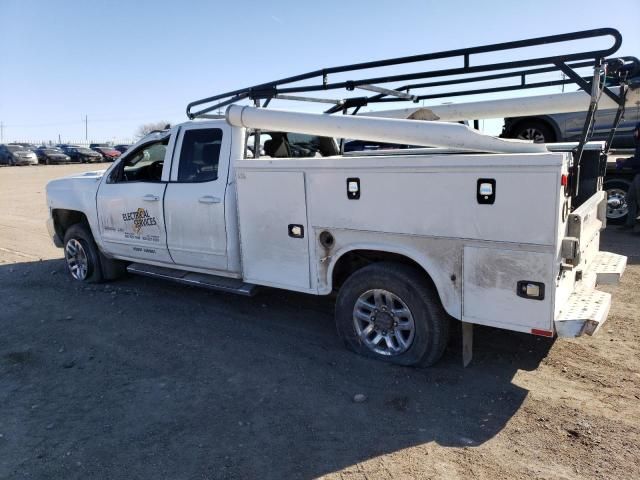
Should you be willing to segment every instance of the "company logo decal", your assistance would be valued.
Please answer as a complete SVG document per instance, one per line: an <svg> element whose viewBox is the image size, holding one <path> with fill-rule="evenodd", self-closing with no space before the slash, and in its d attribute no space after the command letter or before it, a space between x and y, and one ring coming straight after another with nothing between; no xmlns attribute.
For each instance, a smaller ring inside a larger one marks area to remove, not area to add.
<svg viewBox="0 0 640 480"><path fill-rule="evenodd" d="M152 226L158 225L155 217L149 215L148 211L143 208L139 208L134 212L123 213L122 217L126 225L127 224L132 224L134 234L138 235L143 227Z"/></svg>

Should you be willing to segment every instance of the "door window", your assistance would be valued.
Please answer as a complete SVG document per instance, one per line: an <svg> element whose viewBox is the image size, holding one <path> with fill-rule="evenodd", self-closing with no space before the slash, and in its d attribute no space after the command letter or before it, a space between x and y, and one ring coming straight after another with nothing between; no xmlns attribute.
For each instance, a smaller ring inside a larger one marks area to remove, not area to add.
<svg viewBox="0 0 640 480"><path fill-rule="evenodd" d="M223 133L221 129L213 129L192 129L185 131L183 138L180 156L180 161L178 173L178 182L189 183L215 181L218 177L218 166Z"/></svg>
<svg viewBox="0 0 640 480"><path fill-rule="evenodd" d="M109 183L136 182L160 182L161 180L166 150L168 142L168 138L151 144L148 144L127 155L109 178Z"/></svg>

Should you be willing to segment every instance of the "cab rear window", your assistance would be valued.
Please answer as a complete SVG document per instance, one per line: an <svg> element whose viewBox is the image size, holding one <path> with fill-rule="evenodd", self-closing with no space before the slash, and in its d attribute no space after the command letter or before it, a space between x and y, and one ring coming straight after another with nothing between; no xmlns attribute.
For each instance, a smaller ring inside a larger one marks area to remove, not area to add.
<svg viewBox="0 0 640 480"><path fill-rule="evenodd" d="M196 129L188 130L184 133L180 155L180 163L178 173L178 182L204 182L213 181L218 178L218 166L223 133L221 129L213 128L209 129Z"/></svg>

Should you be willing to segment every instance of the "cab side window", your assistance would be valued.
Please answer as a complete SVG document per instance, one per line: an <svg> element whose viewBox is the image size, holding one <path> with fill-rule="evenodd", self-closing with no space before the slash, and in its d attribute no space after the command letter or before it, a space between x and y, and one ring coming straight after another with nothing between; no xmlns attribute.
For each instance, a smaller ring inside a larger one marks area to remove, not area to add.
<svg viewBox="0 0 640 480"><path fill-rule="evenodd" d="M161 180L166 150L169 138L146 145L128 154L109 178L110 183L137 182L160 182Z"/></svg>
<svg viewBox="0 0 640 480"><path fill-rule="evenodd" d="M215 181L218 177L218 166L223 133L221 129L212 129L193 129L185 131L183 138L180 156L180 162L178 172L178 182L193 183Z"/></svg>

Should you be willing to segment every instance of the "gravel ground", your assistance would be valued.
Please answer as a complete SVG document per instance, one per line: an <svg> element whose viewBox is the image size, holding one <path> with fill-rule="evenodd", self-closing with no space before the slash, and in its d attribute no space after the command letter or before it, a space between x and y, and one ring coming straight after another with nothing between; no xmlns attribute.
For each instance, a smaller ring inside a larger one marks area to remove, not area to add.
<svg viewBox="0 0 640 480"><path fill-rule="evenodd" d="M44 225L46 214L44 187L47 180L97 166L2 167L0 178L0 479L44 478L175 479L393 478L502 479L529 478L580 479L640 478L640 322L640 238L611 229L605 232L603 248L630 255L630 264L620 285L608 290L616 294L609 320L596 337L557 341L488 328L476 328L474 361L468 369L461 366L460 342L455 335L442 361L426 371L397 367L365 359L345 351L334 333L332 300L270 289L251 299L134 277L108 284L81 287L66 276L61 252L50 243Z"/></svg>

